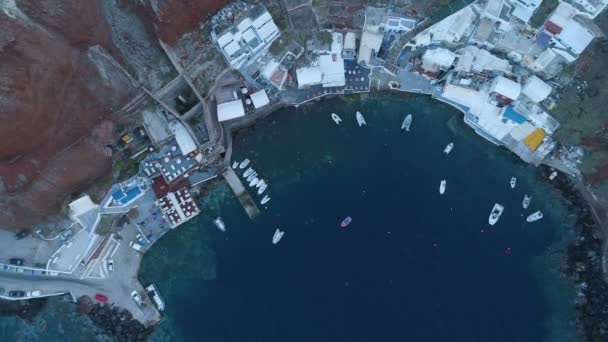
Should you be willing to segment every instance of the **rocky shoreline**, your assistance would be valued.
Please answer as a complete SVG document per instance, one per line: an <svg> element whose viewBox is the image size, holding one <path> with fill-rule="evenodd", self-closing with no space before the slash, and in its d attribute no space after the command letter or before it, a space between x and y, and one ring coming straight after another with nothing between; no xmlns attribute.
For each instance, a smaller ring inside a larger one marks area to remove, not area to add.
<svg viewBox="0 0 608 342"><path fill-rule="evenodd" d="M86 315L100 330L99 334L109 337L116 341L146 341L150 335L154 330L154 326L146 327L138 321L132 318L132 316L127 310L111 305L97 303L93 303L89 297L80 297L77 304L80 312Z"/></svg>
<svg viewBox="0 0 608 342"><path fill-rule="evenodd" d="M37 299L25 300L8 300L0 299L0 317L16 316L22 319L27 322L32 322L33 320L40 312L45 306L48 300L47 298L35 298Z"/></svg>
<svg viewBox="0 0 608 342"><path fill-rule="evenodd" d="M565 269L565 273L574 283L577 291L577 295L575 303L577 315L577 326L587 341L608 341L608 285L604 278L603 265L603 233L600 223L596 220L589 203L580 192L573 180L561 174L549 184L560 192L571 209L576 215L575 229L576 239L567 247L567 262ZM547 178L553 170L547 167L542 167L542 175Z"/></svg>

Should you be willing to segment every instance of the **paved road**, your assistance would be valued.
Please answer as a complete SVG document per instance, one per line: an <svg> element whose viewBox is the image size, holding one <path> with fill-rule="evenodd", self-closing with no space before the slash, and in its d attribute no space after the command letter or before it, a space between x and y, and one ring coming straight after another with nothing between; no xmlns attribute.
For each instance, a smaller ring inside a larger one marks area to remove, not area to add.
<svg viewBox="0 0 608 342"><path fill-rule="evenodd" d="M8 291L16 290L29 291L42 290L42 295L49 294L55 294L72 292L75 295L103 291L103 286L99 283L90 282L69 277L35 276L18 274L5 272L0 272L0 287L4 288L4 296L8 295Z"/></svg>

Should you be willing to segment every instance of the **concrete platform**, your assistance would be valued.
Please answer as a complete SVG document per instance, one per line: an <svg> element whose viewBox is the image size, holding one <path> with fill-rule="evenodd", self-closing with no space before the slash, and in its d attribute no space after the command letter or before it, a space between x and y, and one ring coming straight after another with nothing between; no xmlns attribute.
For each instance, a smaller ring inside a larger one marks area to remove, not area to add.
<svg viewBox="0 0 608 342"><path fill-rule="evenodd" d="M239 200L241 204L250 218L253 219L259 215L260 211L253 199L248 192L232 168L228 167L222 174Z"/></svg>

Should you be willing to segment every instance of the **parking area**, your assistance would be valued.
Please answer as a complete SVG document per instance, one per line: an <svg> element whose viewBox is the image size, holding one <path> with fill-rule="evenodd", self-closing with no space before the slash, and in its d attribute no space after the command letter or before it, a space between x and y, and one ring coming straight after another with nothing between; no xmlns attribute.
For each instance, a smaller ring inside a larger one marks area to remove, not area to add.
<svg viewBox="0 0 608 342"><path fill-rule="evenodd" d="M10 259L15 258L23 260L23 266L38 268L45 268L46 262L56 249L60 247L63 241L58 238L49 241L38 238L36 234L25 237L21 239L17 239L15 233L7 230L0 230L0 263L6 264L10 264Z"/></svg>
<svg viewBox="0 0 608 342"><path fill-rule="evenodd" d="M48 258L48 269L54 271L68 273L73 272L80 263L90 245L93 243L93 239L99 238L99 236L91 234L85 229L82 229L72 237L68 242L63 245L54 253Z"/></svg>

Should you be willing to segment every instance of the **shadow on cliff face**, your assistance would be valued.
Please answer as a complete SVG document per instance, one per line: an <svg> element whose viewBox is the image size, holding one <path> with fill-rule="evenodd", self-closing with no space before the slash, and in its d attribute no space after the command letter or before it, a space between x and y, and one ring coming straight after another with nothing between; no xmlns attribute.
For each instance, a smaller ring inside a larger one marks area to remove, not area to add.
<svg viewBox="0 0 608 342"><path fill-rule="evenodd" d="M41 218L58 210L64 194L80 191L85 184L109 172L110 158L103 149L111 136L111 124L101 124L112 108L125 102L132 90L130 82L122 80L104 80L99 65L92 58L92 49L113 51L105 26L95 2L58 1L17 1L17 6L12 8L6 3L0 6L0 99L2 125L0 125L0 205L3 209L0 214L0 226L27 227ZM104 133L92 134L95 127Z"/></svg>

